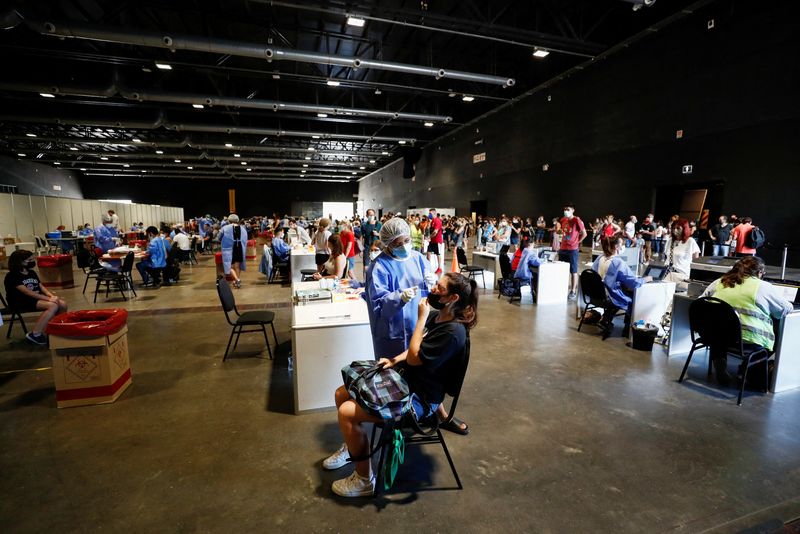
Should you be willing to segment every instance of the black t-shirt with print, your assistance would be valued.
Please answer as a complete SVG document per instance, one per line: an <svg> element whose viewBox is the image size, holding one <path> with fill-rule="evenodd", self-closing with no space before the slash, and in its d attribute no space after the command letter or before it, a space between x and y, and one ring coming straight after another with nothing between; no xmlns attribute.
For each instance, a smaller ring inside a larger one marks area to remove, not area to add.
<svg viewBox="0 0 800 534"><path fill-rule="evenodd" d="M430 314L425 325L425 332L421 345L419 355L422 365L416 366L406 365L403 375L409 385L411 391L430 403L441 403L444 399L446 391L452 392L463 369L464 359L464 349L466 342L466 327L461 323L454 321L437 323L438 311L433 310Z"/></svg>
<svg viewBox="0 0 800 534"><path fill-rule="evenodd" d="M28 289L36 293L40 293L40 282L37 273L31 270L24 274L19 271L11 272L7 273L4 282L8 302L11 307L20 311L31 311L36 309L36 299L23 294L16 287L22 285Z"/></svg>

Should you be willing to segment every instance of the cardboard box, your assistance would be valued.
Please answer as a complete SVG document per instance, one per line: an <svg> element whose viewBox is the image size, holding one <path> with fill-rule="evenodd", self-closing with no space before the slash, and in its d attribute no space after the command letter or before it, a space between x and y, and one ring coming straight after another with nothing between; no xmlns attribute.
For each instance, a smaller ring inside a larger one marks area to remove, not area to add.
<svg viewBox="0 0 800 534"><path fill-rule="evenodd" d="M38 266L40 267L38 268L40 281L47 287L72 287L75 285L73 272L72 263L71 263L53 267Z"/></svg>
<svg viewBox="0 0 800 534"><path fill-rule="evenodd" d="M56 393L57 408L112 403L123 393L132 382L127 339L127 325L117 332L108 336L93 338L67 338L53 335L49 336Z"/></svg>

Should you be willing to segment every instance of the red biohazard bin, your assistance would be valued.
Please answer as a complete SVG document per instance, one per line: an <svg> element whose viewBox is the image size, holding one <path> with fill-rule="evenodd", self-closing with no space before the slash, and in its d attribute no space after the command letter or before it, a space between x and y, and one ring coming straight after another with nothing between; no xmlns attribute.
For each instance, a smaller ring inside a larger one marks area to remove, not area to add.
<svg viewBox="0 0 800 534"><path fill-rule="evenodd" d="M39 278L44 285L50 287L74 287L74 280L72 264L72 255L68 254L56 254L52 255L39 256L36 260L39 272Z"/></svg>
<svg viewBox="0 0 800 534"><path fill-rule="evenodd" d="M233 277L230 275L224 275L224 269L222 258L222 253L220 252L215 253L216 275L218 279L221 275L226 277L224 278L229 281L233 280Z"/></svg>
<svg viewBox="0 0 800 534"><path fill-rule="evenodd" d="M253 260L257 258L257 241L254 239L246 241L246 251L245 260Z"/></svg>
<svg viewBox="0 0 800 534"><path fill-rule="evenodd" d="M58 408L112 403L123 393L132 382L127 337L127 311L123 309L101 309L70 312L58 315L49 322L46 331L49 336L57 404Z"/></svg>

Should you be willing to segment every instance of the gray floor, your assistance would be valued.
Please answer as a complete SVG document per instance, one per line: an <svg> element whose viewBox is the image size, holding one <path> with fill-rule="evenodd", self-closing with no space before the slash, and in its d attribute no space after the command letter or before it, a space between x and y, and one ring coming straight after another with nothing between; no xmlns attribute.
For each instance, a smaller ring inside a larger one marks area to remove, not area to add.
<svg viewBox="0 0 800 534"><path fill-rule="evenodd" d="M473 334L472 360L459 413L472 427L469 436L446 435L465 490L431 490L455 485L440 448L409 449L394 492L383 500L333 498L329 483L350 471L322 472L321 460L340 443L334 412L292 416L291 385L285 360L289 342L289 288L265 284L253 265L236 295L242 304L275 306L280 347L275 361L268 361L261 337L244 338L236 355L223 364L221 358L229 330L217 306L213 262L203 257L199 266L185 268L180 286L142 291L134 302L101 301L95 307L124 306L131 310L129 339L134 385L113 405L56 410L49 351L27 345L17 329L11 341L0 340L0 531L269 532L273 531L510 532L735 532L771 519L789 520L800 515L800 391L766 397L751 392L737 408L733 390L722 391L705 381L704 358L699 358L687 384L675 383L684 358L667 359L658 346L652 354L631 350L618 335L602 343L591 326L577 334L573 307L510 304L487 292L480 305L480 323ZM94 306L79 288L61 291L76 309Z"/></svg>

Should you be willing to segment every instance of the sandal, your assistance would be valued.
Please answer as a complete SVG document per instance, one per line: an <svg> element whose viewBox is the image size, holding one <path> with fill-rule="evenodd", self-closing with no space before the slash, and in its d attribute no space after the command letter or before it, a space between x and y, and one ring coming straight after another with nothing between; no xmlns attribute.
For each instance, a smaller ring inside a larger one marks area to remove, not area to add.
<svg viewBox="0 0 800 534"><path fill-rule="evenodd" d="M468 425L461 420L455 417L446 423L442 423L439 427L444 429L460 435L466 435L469 433L469 429Z"/></svg>

